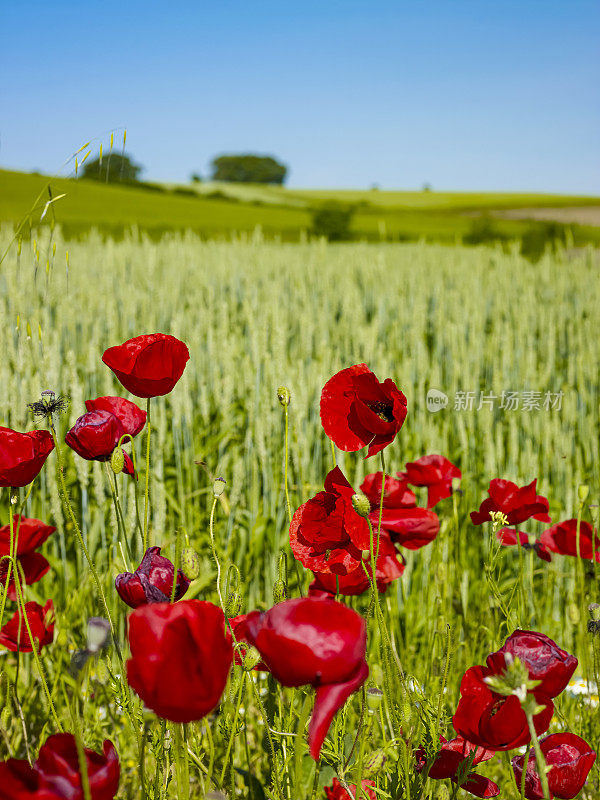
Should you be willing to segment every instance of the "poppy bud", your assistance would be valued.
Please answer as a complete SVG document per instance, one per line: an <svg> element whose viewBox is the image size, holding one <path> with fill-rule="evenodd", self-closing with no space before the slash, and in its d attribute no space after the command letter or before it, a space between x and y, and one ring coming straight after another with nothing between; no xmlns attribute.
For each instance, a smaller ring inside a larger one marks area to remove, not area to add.
<svg viewBox="0 0 600 800"><path fill-rule="evenodd" d="M120 474L123 470L125 462L125 455L123 450L121 447L117 447L111 454L110 463L112 470L115 474Z"/></svg>
<svg viewBox="0 0 600 800"><path fill-rule="evenodd" d="M451 481L451 488L453 493L456 493L460 488L461 478L459 477L453 477Z"/></svg>
<svg viewBox="0 0 600 800"><path fill-rule="evenodd" d="M92 654L97 653L105 646L110 633L110 625L107 620L99 617L93 617L88 620L87 635L87 649Z"/></svg>
<svg viewBox="0 0 600 800"><path fill-rule="evenodd" d="M387 759L384 750L378 750L365 762L364 773L364 779L374 779L381 771Z"/></svg>
<svg viewBox="0 0 600 800"><path fill-rule="evenodd" d="M56 641L57 645L61 650L67 647L68 643L68 637L67 632L64 628L60 628L57 636Z"/></svg>
<svg viewBox="0 0 600 800"><path fill-rule="evenodd" d="M96 681L102 685L107 685L109 681L110 677L106 663L103 659L98 659L96 666Z"/></svg>
<svg viewBox="0 0 600 800"><path fill-rule="evenodd" d="M283 386L279 386L277 390L277 396L280 403L282 407L286 407L290 405L291 396L290 392L287 387Z"/></svg>
<svg viewBox="0 0 600 800"><path fill-rule="evenodd" d="M242 665L245 671L250 671L259 664L261 660L261 656L259 651L253 646L252 646L247 649L242 659Z"/></svg>
<svg viewBox="0 0 600 800"><path fill-rule="evenodd" d="M182 550L181 557L181 567L182 571L189 580L195 580L200 574L202 565L199 557L195 550L191 547L187 547Z"/></svg>
<svg viewBox="0 0 600 800"><path fill-rule="evenodd" d="M374 687L367 690L367 705L370 711L376 711L380 707L383 697L383 692L378 688Z"/></svg>
<svg viewBox="0 0 600 800"><path fill-rule="evenodd" d="M282 602L287 599L287 595L285 583L280 579L275 582L273 589L273 599L275 604Z"/></svg>
<svg viewBox="0 0 600 800"><path fill-rule="evenodd" d="M228 618L232 617L236 617L239 613L242 603L242 597L240 593L236 591L233 591L228 594L227 599L225 605L225 613Z"/></svg>
<svg viewBox="0 0 600 800"><path fill-rule="evenodd" d="M587 498L589 494L589 486L587 485L580 485L578 488L578 497L581 502L584 503Z"/></svg>
<svg viewBox="0 0 600 800"><path fill-rule="evenodd" d="M0 707L4 708L5 705L8 699L9 689L9 681L7 676L3 671L0 675Z"/></svg>
<svg viewBox="0 0 600 800"><path fill-rule="evenodd" d="M435 800L450 800L450 796L451 797L449 788L445 784L441 784L438 788L435 796Z"/></svg>
<svg viewBox="0 0 600 800"><path fill-rule="evenodd" d="M6 705L0 714L0 724L4 730L8 730L13 719L13 713L10 707L10 705Z"/></svg>
<svg viewBox="0 0 600 800"><path fill-rule="evenodd" d="M220 497L223 493L225 489L226 482L224 478L220 477L214 481L213 488L213 494L214 498Z"/></svg>
<svg viewBox="0 0 600 800"><path fill-rule="evenodd" d="M369 550L366 549L361 551L361 557L363 561L368 562L370 561L371 554Z"/></svg>
<svg viewBox="0 0 600 800"><path fill-rule="evenodd" d="M371 509L370 501L365 494L358 492L353 495L351 500L354 511L362 517L368 517Z"/></svg>

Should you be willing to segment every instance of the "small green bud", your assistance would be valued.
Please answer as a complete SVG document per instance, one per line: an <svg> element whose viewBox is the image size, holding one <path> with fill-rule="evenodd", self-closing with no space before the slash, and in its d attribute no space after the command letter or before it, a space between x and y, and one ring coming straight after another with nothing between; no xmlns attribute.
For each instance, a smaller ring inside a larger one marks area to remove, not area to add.
<svg viewBox="0 0 600 800"><path fill-rule="evenodd" d="M283 386L279 386L277 390L277 395L279 402L282 406L282 407L286 407L290 405L291 396L290 392L287 387Z"/></svg>
<svg viewBox="0 0 600 800"><path fill-rule="evenodd" d="M279 578L275 583L273 589L273 599L275 604L282 602L287 599L287 595L285 583Z"/></svg>
<svg viewBox="0 0 600 800"><path fill-rule="evenodd" d="M226 482L224 478L220 477L214 481L213 488L213 496L216 498L220 497L223 493L225 489Z"/></svg>
<svg viewBox="0 0 600 800"><path fill-rule="evenodd" d="M242 597L240 593L236 591L233 591L228 594L225 605L225 609L227 618L236 617L239 613L242 603Z"/></svg>
<svg viewBox="0 0 600 800"><path fill-rule="evenodd" d="M201 574L202 564L200 558L196 551L190 547L186 547L182 549L181 558L181 569L185 576L190 580L195 580Z"/></svg>
<svg viewBox="0 0 600 800"><path fill-rule="evenodd" d="M383 693L381 689L374 687L368 689L366 694L367 696L367 705L370 711L376 711L380 706L383 699Z"/></svg>
<svg viewBox="0 0 600 800"><path fill-rule="evenodd" d="M361 492L356 492L352 497L352 505L356 513L361 516L365 518L369 516L371 506L368 498Z"/></svg>
<svg viewBox="0 0 600 800"><path fill-rule="evenodd" d="M253 669L261 660L261 654L254 646L250 646L242 657L242 663L244 670L249 671Z"/></svg>
<svg viewBox="0 0 600 800"><path fill-rule="evenodd" d="M122 473L124 467L125 459L125 455L123 449L120 447L116 447L113 451L111 455L110 462L111 468L114 474L118 474Z"/></svg>
<svg viewBox="0 0 600 800"><path fill-rule="evenodd" d="M2 671L0 674L0 707L4 708L6 702L8 698L9 688L9 683L8 676Z"/></svg>
<svg viewBox="0 0 600 800"><path fill-rule="evenodd" d="M435 800L450 800L450 796L451 797L449 788L444 784L438 785L437 791L435 795Z"/></svg>
<svg viewBox="0 0 600 800"><path fill-rule="evenodd" d="M371 557L371 551L366 549L361 551L361 556L362 560L368 563L369 562Z"/></svg>
<svg viewBox="0 0 600 800"><path fill-rule="evenodd" d="M68 637L66 629L61 627L58 632L56 639L56 644L61 650L66 648L68 644Z"/></svg>
<svg viewBox="0 0 600 800"><path fill-rule="evenodd" d="M451 484L452 492L455 493L460 489L461 479L462 478L455 477L453 478L452 479Z"/></svg>
<svg viewBox="0 0 600 800"><path fill-rule="evenodd" d="M578 488L578 495L579 499L583 504L587 498L589 494L589 486L587 485L580 485Z"/></svg>
<svg viewBox="0 0 600 800"><path fill-rule="evenodd" d="M364 767L364 778L372 780L380 773L387 759L384 750L376 750L366 761Z"/></svg>

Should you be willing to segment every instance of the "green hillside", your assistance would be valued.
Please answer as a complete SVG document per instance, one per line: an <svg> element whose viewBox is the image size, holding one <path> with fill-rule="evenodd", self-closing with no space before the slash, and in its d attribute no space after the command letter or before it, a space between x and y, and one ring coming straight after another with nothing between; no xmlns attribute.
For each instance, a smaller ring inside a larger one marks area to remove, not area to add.
<svg viewBox="0 0 600 800"><path fill-rule="evenodd" d="M239 184L205 183L188 186L145 184L138 186L119 186L88 180L54 177L0 170L0 221L23 226L23 232L56 221L67 237L77 236L94 227L105 233L118 236L134 225L155 237L172 230L192 230L207 238L227 237L261 228L264 237L295 241L311 230L313 212L323 204L336 203L353 209L351 236L356 239L379 240L411 240L423 238L434 241L453 242L464 237L473 243L498 239L517 239L537 230L543 236L566 236L567 226L523 219L503 218L502 214L526 216L528 211L555 210L567 209L576 212L578 208L587 209L581 224L568 220L568 238L576 244L600 243L600 198L541 194L420 192L365 190L299 190L280 187ZM41 217L48 199L48 184L54 197L63 194Z"/></svg>

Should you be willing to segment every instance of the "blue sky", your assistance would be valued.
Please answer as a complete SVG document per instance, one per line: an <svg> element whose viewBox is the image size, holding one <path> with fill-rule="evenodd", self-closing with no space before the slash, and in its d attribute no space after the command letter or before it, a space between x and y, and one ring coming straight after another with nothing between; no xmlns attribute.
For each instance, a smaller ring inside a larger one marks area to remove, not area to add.
<svg viewBox="0 0 600 800"><path fill-rule="evenodd" d="M145 168L144 178L185 182L194 170L206 176L212 156L225 152L272 153L289 165L291 186L417 188L427 181L436 189L529 190L600 194L600 105L599 101L600 5L596 0L423 0L372 2L226 0L219 2L139 2L135 0L95 3L25 2L5 4L0 21L0 76L2 111L0 119L0 166L57 173L71 154L87 140L108 144L111 129L119 141L127 128L127 149Z"/></svg>

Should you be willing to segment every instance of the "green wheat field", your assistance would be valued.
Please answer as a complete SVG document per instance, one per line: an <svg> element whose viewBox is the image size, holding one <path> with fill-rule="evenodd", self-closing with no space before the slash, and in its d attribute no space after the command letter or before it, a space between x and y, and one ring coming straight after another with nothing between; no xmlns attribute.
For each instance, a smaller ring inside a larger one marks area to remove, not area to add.
<svg viewBox="0 0 600 800"><path fill-rule="evenodd" d="M151 237L137 230L116 241L93 231L69 240L45 227L16 243L12 224L0 228L0 354L0 425L30 431L36 423L27 408L47 388L69 398L69 408L58 418L60 439L85 410L84 400L102 395L128 395L101 361L103 350L142 333L169 332L188 344L191 360L172 394L154 400L150 490L150 536L173 561L178 536L200 554L202 569L186 595L217 602L208 526L214 476L228 482L216 512L215 534L224 569L235 563L241 574L241 612L272 607L281 553L286 553L290 596L306 591L311 575L296 576L289 545L284 479L284 418L276 387L290 390L289 486L292 511L321 489L334 457L319 420L319 396L324 383L342 368L365 361L381 380L391 376L407 397L409 416L385 458L392 474L422 455L439 452L462 468L461 491L437 505L442 527L434 543L416 552L405 551L406 571L381 597L390 635L408 677L406 686L397 681L376 628L368 633L368 684L385 692L385 716L363 710L357 693L336 716L318 765L310 758L302 735L295 736L309 688L274 690L274 680L262 672L245 679L235 672L217 712L187 727L190 797L245 797L322 798L334 775L355 782L358 768L376 782L378 799L427 800L471 797L449 781L428 780L421 788L413 767L413 748L453 734L451 724L464 671L501 645L517 626L543 632L579 659L577 687L560 695L549 731L570 730L599 750L598 649L587 629L589 603L600 601L597 565L564 556L533 563L533 604L519 602L522 575L516 548L499 548L489 525L473 527L468 514L479 507L491 478L507 478L522 485L538 478L538 493L548 497L553 522L578 516L598 526L600 478L599 349L600 261L594 248L548 250L535 264L521 257L518 246L466 247L427 243L280 243L250 232L225 241L207 241L190 232ZM57 617L54 643L39 654L61 723L71 731L67 675L73 652L85 646L87 619L104 611L58 495L56 453L52 453L23 512L58 527L44 549L53 570L28 590L28 599L54 599ZM86 673L76 713L86 746L99 750L107 737L116 744L122 769L118 798L140 799L139 733L145 721L141 700L128 694L112 647L95 660ZM126 648L126 609L114 590L114 577L126 568L104 463L84 461L65 447L66 479L71 499L104 588L119 637ZM55 730L32 656L22 656L10 712L0 718L2 758L23 756L26 740L33 751ZM177 799L170 727L150 718L146 746L147 798ZM337 462L354 487L380 468L378 459L336 451ZM477 768L498 783L506 800L520 797L505 753ZM133 481L123 474L117 482L128 530L135 531ZM540 408L501 409L502 392L539 393ZM276 786L257 697L262 696L281 773ZM595 765L580 798L600 798L599 769ZM426 404L430 388L447 394L448 405L434 414ZM0 669L14 677L15 653L0 652ZM302 207L266 209L271 215L302 217L307 212ZM144 453L142 435L134 443L143 486ZM457 393L472 393L472 407L455 408ZM346 601L364 614L369 594ZM8 491L2 491L2 525L9 519ZM557 407L543 408L547 392L561 398ZM524 528L538 533L546 526L531 519ZM255 696L241 680L255 681L259 691ZM497 399L480 407L481 394ZM590 487L583 503L577 490Z"/></svg>

